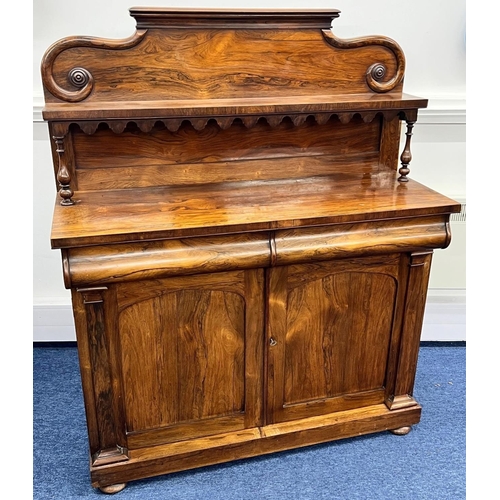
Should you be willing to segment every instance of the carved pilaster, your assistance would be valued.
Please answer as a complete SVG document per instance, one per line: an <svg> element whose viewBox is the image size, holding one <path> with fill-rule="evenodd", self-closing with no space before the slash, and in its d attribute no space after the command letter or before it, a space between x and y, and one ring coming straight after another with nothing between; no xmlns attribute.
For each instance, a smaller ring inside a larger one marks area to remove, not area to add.
<svg viewBox="0 0 500 500"><path fill-rule="evenodd" d="M72 197L74 193L71 187L71 177L65 156L64 140L66 136L62 135L54 135L53 137L56 147L56 152L58 156L58 162L59 162L57 174L57 179L59 187L59 194L62 199L60 204L64 206L73 205L74 203Z"/></svg>
<svg viewBox="0 0 500 500"><path fill-rule="evenodd" d="M409 264L409 270L404 307L404 313L402 332L400 341L399 358L397 364L394 388L391 395L385 401L389 409L394 410L415 406L417 403L413 397L413 392L423 319L433 250L411 253Z"/></svg>
<svg viewBox="0 0 500 500"><path fill-rule="evenodd" d="M95 405L95 421L93 418L95 441L91 440L91 457L93 466L99 466L128 460L128 451L124 444L123 426L117 402L119 398L114 390L115 386L112 366L115 362L114 355L109 340L109 322L106 317L104 303L107 286L77 289L84 310L86 337L91 373L90 381L93 392L93 401Z"/></svg>

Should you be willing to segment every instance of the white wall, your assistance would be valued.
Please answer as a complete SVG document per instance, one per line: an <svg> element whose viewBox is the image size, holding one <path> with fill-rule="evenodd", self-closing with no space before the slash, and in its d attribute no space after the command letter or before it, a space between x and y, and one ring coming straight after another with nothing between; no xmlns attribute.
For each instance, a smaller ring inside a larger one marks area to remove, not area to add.
<svg viewBox="0 0 500 500"><path fill-rule="evenodd" d="M365 35L384 35L395 39L403 48L407 61L405 92L430 99L429 108L422 111L414 131L412 148L411 177L463 203L466 199L465 178L465 0L453 0L406 2L399 0L359 0L355 2L342 0L327 1L271 0L238 1L232 0L195 1L113 0L87 0L84 8L76 7L75 3L61 0L35 0L33 6L33 283L34 341L74 340L69 291L63 287L60 253L50 249L50 227L55 194L50 148L46 124L40 119L43 98L39 67L44 52L55 40L72 35L89 35L110 38L125 38L133 33L135 25L127 10L133 5L216 8L335 8L341 10L340 18L333 22L336 35L346 38ZM453 240L449 249L435 251L422 340L465 340L465 222L453 222Z"/></svg>

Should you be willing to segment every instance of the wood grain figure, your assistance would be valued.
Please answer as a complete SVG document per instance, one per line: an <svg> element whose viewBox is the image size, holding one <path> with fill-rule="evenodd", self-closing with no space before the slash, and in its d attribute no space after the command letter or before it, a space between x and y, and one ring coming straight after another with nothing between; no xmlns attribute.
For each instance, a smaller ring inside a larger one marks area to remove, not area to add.
<svg viewBox="0 0 500 500"><path fill-rule="evenodd" d="M388 37L370 36L341 40L330 26L340 11L175 9L137 7L129 11L136 21L136 32L122 40L72 36L51 44L42 61L41 68L54 169L55 199L50 244L62 254L64 284L71 291L88 433L91 485L106 493L119 493L129 481L386 430L402 436L419 422L422 410L413 393L432 252L450 245L450 214L460 211L460 204L410 178L411 144L419 109L427 107L427 100L402 93L406 62L402 48ZM400 145L401 124L406 127L406 144Z"/></svg>

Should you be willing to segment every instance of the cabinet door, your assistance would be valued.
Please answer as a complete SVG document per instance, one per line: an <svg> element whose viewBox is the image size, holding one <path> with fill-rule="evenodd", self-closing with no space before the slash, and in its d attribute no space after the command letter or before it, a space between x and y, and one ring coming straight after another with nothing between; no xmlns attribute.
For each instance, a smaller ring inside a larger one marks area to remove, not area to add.
<svg viewBox="0 0 500 500"><path fill-rule="evenodd" d="M167 279L120 286L117 292L121 354L121 363L129 447L184 439L236 430L261 425L262 415L263 287L263 270L253 270Z"/></svg>
<svg viewBox="0 0 500 500"><path fill-rule="evenodd" d="M96 387L96 380L101 380L102 389L89 404L96 409L96 422L89 420L90 427L96 426L96 442L104 423L113 415L116 432L107 434L120 440L118 445L129 450L243 429L262 425L263 414L264 270L249 270L124 283L111 286L103 292L102 326L94 328L97 337L105 337L90 359L89 379ZM99 409L111 398L117 402L116 411L103 412ZM93 442L93 452L103 448L103 443ZM107 379L99 374L111 373ZM111 355L105 354L106 345Z"/></svg>
<svg viewBox="0 0 500 500"><path fill-rule="evenodd" d="M404 298L400 285L404 272L399 254L310 264L295 265L273 268L269 272L268 374L268 401L267 422L273 423L318 415L380 403L385 400L385 388L391 353L391 344L395 339L400 321L397 313Z"/></svg>

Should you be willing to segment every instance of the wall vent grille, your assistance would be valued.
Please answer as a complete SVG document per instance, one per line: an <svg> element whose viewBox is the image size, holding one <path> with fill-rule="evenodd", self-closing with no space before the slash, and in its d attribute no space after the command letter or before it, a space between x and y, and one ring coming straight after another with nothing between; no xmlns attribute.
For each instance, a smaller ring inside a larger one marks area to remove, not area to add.
<svg viewBox="0 0 500 500"><path fill-rule="evenodd" d="M451 214L450 221L466 222L466 205L465 203L461 205L461 211L458 213Z"/></svg>

